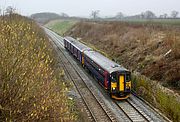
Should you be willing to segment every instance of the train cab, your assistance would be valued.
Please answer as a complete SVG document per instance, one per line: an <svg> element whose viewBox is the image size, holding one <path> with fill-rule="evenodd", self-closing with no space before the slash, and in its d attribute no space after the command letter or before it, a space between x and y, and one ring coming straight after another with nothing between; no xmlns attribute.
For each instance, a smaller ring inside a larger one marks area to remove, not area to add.
<svg viewBox="0 0 180 122"><path fill-rule="evenodd" d="M121 71L116 71L111 73L110 77L111 85L111 91L110 93L112 98L117 99L125 99L129 97L131 90L131 73L128 71L123 71L119 70Z"/></svg>
<svg viewBox="0 0 180 122"><path fill-rule="evenodd" d="M86 51L84 52L85 56L85 65L90 71L98 80L101 85L107 90L108 90L112 98L119 100L123 99L127 99L129 97L131 90L131 72L122 66L111 60L99 53L95 51Z"/></svg>

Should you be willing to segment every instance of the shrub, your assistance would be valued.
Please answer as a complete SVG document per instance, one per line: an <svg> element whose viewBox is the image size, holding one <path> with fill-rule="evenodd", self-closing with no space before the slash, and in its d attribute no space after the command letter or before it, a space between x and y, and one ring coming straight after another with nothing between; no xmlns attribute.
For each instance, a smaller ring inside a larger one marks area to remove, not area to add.
<svg viewBox="0 0 180 122"><path fill-rule="evenodd" d="M51 46L48 40L45 36L43 31L31 20L16 14L0 16L0 121L37 121L41 120L54 121L70 121L75 119L76 116L71 115L69 106L67 105L68 101L65 94L67 89L63 82L64 79L60 69L56 68L55 67L57 63Z"/></svg>
<svg viewBox="0 0 180 122"><path fill-rule="evenodd" d="M141 96L148 101L161 110L175 121L179 120L179 101L175 100L173 94L166 94L167 92L162 90L161 87L156 86L160 83L164 84L165 83L172 88L173 85L179 93L180 80L179 82L179 67L179 53L180 55L179 46L180 38L179 33L180 29L179 26L174 26L163 24L156 23L132 22L82 22L75 25L73 29L68 33L74 37L80 38L88 44L94 45L96 49L100 50L108 54L112 58L117 60L123 66L133 71L139 72L147 77L143 77L140 75L134 75L132 83L133 83L133 89ZM174 102L172 102L171 106L167 106L168 102L167 98ZM171 49L172 51L167 56L163 56ZM178 108L173 110L174 105ZM155 82L149 79L150 78L157 81Z"/></svg>
<svg viewBox="0 0 180 122"><path fill-rule="evenodd" d="M142 97L154 106L160 110L167 116L173 120L174 122L178 122L180 118L180 103L178 99L178 95L177 97L174 93L175 92L169 91L165 88L158 84L154 81L150 80L147 78L143 76L136 74L134 74L132 78L133 88L133 89L138 95Z"/></svg>
<svg viewBox="0 0 180 122"><path fill-rule="evenodd" d="M178 32L171 30L174 32L171 32L167 33L165 40L166 41L166 45L170 47L171 50L172 48L172 52L174 56L176 59L180 59L180 47L179 49L180 45L180 37L177 35L179 35L179 31L176 31Z"/></svg>

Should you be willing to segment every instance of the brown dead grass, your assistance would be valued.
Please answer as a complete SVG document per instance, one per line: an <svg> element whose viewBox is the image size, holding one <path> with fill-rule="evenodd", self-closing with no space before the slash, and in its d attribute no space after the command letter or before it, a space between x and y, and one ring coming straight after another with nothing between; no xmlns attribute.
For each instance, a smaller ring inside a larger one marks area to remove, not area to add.
<svg viewBox="0 0 180 122"><path fill-rule="evenodd" d="M77 24L68 32L65 34L76 38L80 38L87 44L92 45L99 50L106 53L111 58L116 60L120 64L124 66L132 71L134 71L132 80L133 88L138 94L157 108L173 121L178 122L180 117L180 108L179 99L179 95L176 96L174 91L180 94L180 28L173 26L153 24L149 23L145 24L141 23L112 22L82 22ZM173 86L173 91L171 92L167 89L158 84L162 84L172 88ZM165 56L164 56L169 50L173 50Z"/></svg>
<svg viewBox="0 0 180 122"><path fill-rule="evenodd" d="M171 27L167 25L161 25L148 23L146 24L141 23L137 24L138 23L114 22L81 22L77 24L72 30L65 34L71 36L80 38L87 43L94 45L99 49L108 54L112 58L130 70L139 72L150 78L154 80L160 81L164 83L167 83L180 89L180 65L179 67L180 61L180 27ZM171 53L164 57L164 55L171 49L172 51Z"/></svg>

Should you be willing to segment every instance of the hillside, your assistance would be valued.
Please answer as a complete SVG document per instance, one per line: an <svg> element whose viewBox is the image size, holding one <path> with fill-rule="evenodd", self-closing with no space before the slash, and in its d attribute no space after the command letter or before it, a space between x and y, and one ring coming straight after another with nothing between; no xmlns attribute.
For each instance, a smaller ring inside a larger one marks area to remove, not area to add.
<svg viewBox="0 0 180 122"><path fill-rule="evenodd" d="M57 19L64 18L58 14L54 13L46 12L42 12L44 13L36 13L31 15L30 17L36 21L43 24L46 23L51 20L56 20Z"/></svg>
<svg viewBox="0 0 180 122"><path fill-rule="evenodd" d="M148 77L153 80L156 80L162 83L163 85L172 87L176 89L180 90L180 32L180 28L175 26L164 25L147 23L138 23L116 22L81 22L77 24L68 32L65 34L76 38L80 38L84 42L90 45L95 46L95 48L99 49L109 55L110 58L115 60L122 65L132 71L138 72Z"/></svg>
<svg viewBox="0 0 180 122"><path fill-rule="evenodd" d="M147 23L141 22L135 23L137 22L79 22L64 35L67 35L76 38L82 42L98 51L122 65L132 71L132 91L147 101L156 108L158 109L172 120L175 122L179 122L180 118L180 47L180 26L172 26L168 24ZM165 87L161 86L164 85Z"/></svg>
<svg viewBox="0 0 180 122"><path fill-rule="evenodd" d="M62 35L68 30L74 26L79 20L67 19L69 20L59 19L57 20L53 20L49 22L46 24L45 23L45 27L46 27L52 30L61 35Z"/></svg>

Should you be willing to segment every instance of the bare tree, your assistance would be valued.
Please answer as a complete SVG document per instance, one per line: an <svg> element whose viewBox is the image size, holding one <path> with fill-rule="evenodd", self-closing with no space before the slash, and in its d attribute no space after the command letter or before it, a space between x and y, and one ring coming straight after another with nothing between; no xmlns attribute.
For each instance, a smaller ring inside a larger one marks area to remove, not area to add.
<svg viewBox="0 0 180 122"><path fill-rule="evenodd" d="M97 19L99 15L100 10L94 10L96 11L92 11L90 16L94 18L92 19Z"/></svg>
<svg viewBox="0 0 180 122"><path fill-rule="evenodd" d="M161 19L165 17L162 15L160 15L159 18L161 18Z"/></svg>
<svg viewBox="0 0 180 122"><path fill-rule="evenodd" d="M166 18L168 17L168 14L166 13L164 13L163 17Z"/></svg>
<svg viewBox="0 0 180 122"><path fill-rule="evenodd" d="M65 17L69 17L69 15L65 13L61 13L60 16Z"/></svg>
<svg viewBox="0 0 180 122"><path fill-rule="evenodd" d="M164 18L165 20L168 16L168 14L164 13L164 14L159 16L159 18Z"/></svg>
<svg viewBox="0 0 180 122"><path fill-rule="evenodd" d="M171 14L172 19L173 18L177 18L177 17L179 13L178 11L172 11Z"/></svg>
<svg viewBox="0 0 180 122"><path fill-rule="evenodd" d="M143 11L140 15L140 18L143 19L145 18L145 13Z"/></svg>
<svg viewBox="0 0 180 122"><path fill-rule="evenodd" d="M125 16L124 15L122 12L118 12L116 16L115 17L115 18L120 19L121 19Z"/></svg>
<svg viewBox="0 0 180 122"><path fill-rule="evenodd" d="M16 8L15 10L12 6L8 6L5 11L7 11L5 13L10 15L14 13L15 13Z"/></svg>
<svg viewBox="0 0 180 122"><path fill-rule="evenodd" d="M148 10L148 12L147 10L144 14L144 18L149 19L157 18L156 17L156 16L153 12Z"/></svg>

